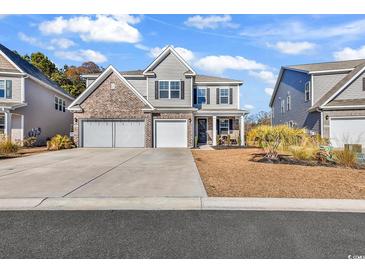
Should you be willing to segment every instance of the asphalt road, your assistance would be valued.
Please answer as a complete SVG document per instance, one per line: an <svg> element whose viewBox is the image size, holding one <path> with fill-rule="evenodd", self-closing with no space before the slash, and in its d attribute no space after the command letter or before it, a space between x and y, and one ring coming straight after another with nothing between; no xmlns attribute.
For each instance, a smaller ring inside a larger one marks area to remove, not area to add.
<svg viewBox="0 0 365 274"><path fill-rule="evenodd" d="M346 258L350 255L357 256L365 255L365 214L343 213L231 211L26 211L10 212L2 211L0 215L0 258Z"/></svg>

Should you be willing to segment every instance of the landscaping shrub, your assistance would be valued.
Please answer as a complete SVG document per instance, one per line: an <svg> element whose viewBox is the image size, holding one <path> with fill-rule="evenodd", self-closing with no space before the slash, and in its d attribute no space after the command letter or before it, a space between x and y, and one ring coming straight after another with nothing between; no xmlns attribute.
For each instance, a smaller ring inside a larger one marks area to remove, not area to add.
<svg viewBox="0 0 365 274"><path fill-rule="evenodd" d="M57 134L49 141L47 143L47 149L50 150L54 150L69 149L73 147L74 145L72 141L68 136L64 135L64 136Z"/></svg>
<svg viewBox="0 0 365 274"><path fill-rule="evenodd" d="M339 165L346 167L352 168L356 168L358 166L357 161L356 153L350 150L335 150L333 153L335 162Z"/></svg>
<svg viewBox="0 0 365 274"><path fill-rule="evenodd" d="M18 151L19 147L16 143L14 143L9 139L5 137L0 137L0 154L5 154L16 153Z"/></svg>
<svg viewBox="0 0 365 274"><path fill-rule="evenodd" d="M317 152L320 150L318 148L309 146L310 147L300 146L291 146L289 150L292 155L293 155L294 159L298 160L309 161L316 159Z"/></svg>
<svg viewBox="0 0 365 274"><path fill-rule="evenodd" d="M280 150L288 151L290 146L297 146L301 145L308 136L306 133L305 129L291 128L285 125L271 126L264 125L253 128L249 131L247 135L247 142L251 145L258 146L264 149L266 153L265 158L273 160L278 160L278 154Z"/></svg>
<svg viewBox="0 0 365 274"><path fill-rule="evenodd" d="M37 138L35 137L28 137L24 139L23 142L23 146L26 147L33 147L37 141Z"/></svg>

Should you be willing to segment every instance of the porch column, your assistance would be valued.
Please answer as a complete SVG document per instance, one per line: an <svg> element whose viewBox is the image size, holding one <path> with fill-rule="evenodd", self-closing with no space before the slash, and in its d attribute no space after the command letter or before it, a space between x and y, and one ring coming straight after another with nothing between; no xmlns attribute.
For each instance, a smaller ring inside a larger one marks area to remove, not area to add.
<svg viewBox="0 0 365 274"><path fill-rule="evenodd" d="M245 142L244 129L244 115L243 115L241 116L240 117L240 135L241 143L240 145L244 146Z"/></svg>
<svg viewBox="0 0 365 274"><path fill-rule="evenodd" d="M7 138L11 138L11 113L8 111L6 111L4 112L5 116L5 127L4 132Z"/></svg>
<svg viewBox="0 0 365 274"><path fill-rule="evenodd" d="M212 140L213 142L213 146L216 146L217 144L216 138L217 134L216 123L217 125L217 117L215 116L211 117L213 118L212 121L213 125L212 126L213 136L212 134L213 138L212 136L213 140Z"/></svg>

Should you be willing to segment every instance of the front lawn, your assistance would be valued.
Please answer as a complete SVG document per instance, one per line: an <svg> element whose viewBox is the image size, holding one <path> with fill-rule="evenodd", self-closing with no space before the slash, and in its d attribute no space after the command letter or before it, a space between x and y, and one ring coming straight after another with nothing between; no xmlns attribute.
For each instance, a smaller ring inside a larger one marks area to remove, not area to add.
<svg viewBox="0 0 365 274"><path fill-rule="evenodd" d="M353 169L338 167L312 166L307 166L283 164L276 164L255 162L251 160L254 154L261 153L262 149L250 148L243 149L211 150L193 150L192 153L209 196L222 197L276 197L305 198L325 198L348 199L365 199L365 169Z"/></svg>

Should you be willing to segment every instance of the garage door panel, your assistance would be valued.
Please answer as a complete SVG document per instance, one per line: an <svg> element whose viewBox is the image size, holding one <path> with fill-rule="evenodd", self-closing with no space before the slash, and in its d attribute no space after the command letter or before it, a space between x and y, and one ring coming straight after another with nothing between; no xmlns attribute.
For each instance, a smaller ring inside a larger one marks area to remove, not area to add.
<svg viewBox="0 0 365 274"><path fill-rule="evenodd" d="M144 147L145 133L144 135L145 129L144 122L140 121L141 122L121 121L119 122L115 122L115 147Z"/></svg>
<svg viewBox="0 0 365 274"><path fill-rule="evenodd" d="M345 144L362 144L363 148L365 148L365 118L356 118L350 117L352 118L332 118L330 122L330 138L331 144L335 147L343 148Z"/></svg>
<svg viewBox="0 0 365 274"><path fill-rule="evenodd" d="M83 123L83 146L86 147L112 147L113 145L113 139L112 130L113 124L112 122L98 121L86 121L84 122Z"/></svg>
<svg viewBox="0 0 365 274"><path fill-rule="evenodd" d="M159 148L168 147L187 147L187 123L184 119L184 121L156 121L155 138L155 143L156 147L161 147Z"/></svg>

